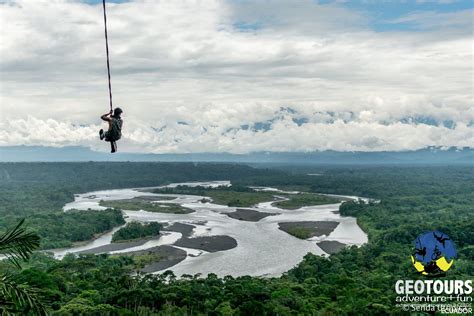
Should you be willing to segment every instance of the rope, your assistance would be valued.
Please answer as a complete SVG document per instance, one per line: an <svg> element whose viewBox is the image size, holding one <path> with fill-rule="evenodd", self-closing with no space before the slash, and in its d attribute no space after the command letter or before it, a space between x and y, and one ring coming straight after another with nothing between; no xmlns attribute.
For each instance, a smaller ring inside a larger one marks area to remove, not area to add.
<svg viewBox="0 0 474 316"><path fill-rule="evenodd" d="M108 43L107 24L106 13L106 9L105 0L103 0L103 7L104 25L105 37L106 49L107 61L108 81L109 96L110 108L111 112L113 110L112 99L111 81L110 70L109 54Z"/></svg>

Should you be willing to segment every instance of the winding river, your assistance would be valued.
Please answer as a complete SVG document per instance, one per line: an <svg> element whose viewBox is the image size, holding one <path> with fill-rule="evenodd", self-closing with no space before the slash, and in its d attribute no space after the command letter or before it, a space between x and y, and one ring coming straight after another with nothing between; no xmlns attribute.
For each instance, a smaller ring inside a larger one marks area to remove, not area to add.
<svg viewBox="0 0 474 316"><path fill-rule="evenodd" d="M237 208L219 205L203 201L203 196L158 194L146 192L141 188L97 191L76 195L74 201L64 206L64 212L73 209L86 210L90 209L97 210L106 209L98 205L101 200L111 200L128 199L140 196L155 196L160 203L176 203L196 211L188 214L175 214L124 210L127 221L179 223L190 224L195 226L190 237L225 235L233 238L237 243L236 247L224 251L210 252L178 246L172 246L187 252L185 259L174 265L163 270L151 271L157 273L171 269L176 275L201 273L203 276L213 272L219 276L231 275L236 276L246 275L271 277L279 276L299 263L308 252L320 255L329 255L317 244L322 241L337 241L346 245L361 245L367 242L367 235L359 228L354 217L341 217L338 212L339 204L333 204L303 207L296 210L288 210L277 208L270 202L261 203L249 209L262 212L279 213L276 215L268 216L256 222L238 220L227 216L226 213L234 212ZM337 226L330 234L304 240L296 238L279 229L278 223L301 221L338 222ZM162 245L174 245L182 236L181 232L164 232L158 240L150 240L138 245L132 245L128 248L104 252L115 253L125 253L139 250L143 250ZM82 246L63 249L52 250L56 258L61 258L67 253L77 253L85 251L92 251L96 248L110 244L113 233L119 229L119 227ZM214 181L173 184L169 187L179 185L216 187L221 185L230 186L230 181ZM271 188L255 188L259 190L275 191L275 195L282 191ZM359 199L352 196L342 196L347 199ZM175 197L171 201L168 197Z"/></svg>

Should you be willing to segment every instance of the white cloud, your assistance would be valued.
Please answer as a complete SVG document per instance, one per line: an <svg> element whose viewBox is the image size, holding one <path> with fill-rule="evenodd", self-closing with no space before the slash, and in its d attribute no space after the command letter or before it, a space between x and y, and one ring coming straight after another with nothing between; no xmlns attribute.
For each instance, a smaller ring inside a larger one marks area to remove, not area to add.
<svg viewBox="0 0 474 316"><path fill-rule="evenodd" d="M143 151L159 153L168 152L221 152L244 153L264 150L273 151L311 151L328 149L346 151L356 151L405 150L423 148L427 144L444 147L454 146L467 147L474 143L474 134L472 128L463 123L459 123L452 129L441 126L436 126L395 123L385 125L364 120L347 122L338 119L331 123L307 123L299 125L292 120L290 116L283 116L273 122L269 130L259 130L254 128L225 130L219 125L204 128L192 125L174 124L152 129L142 122L131 121L125 126L130 130L120 142L120 148L136 151ZM59 146L82 144L100 151L107 151L108 147L104 142L98 142L98 125L90 126L78 126L68 122L60 122L51 119L39 120L30 116L24 119L13 120L0 123L0 146L13 144Z"/></svg>
<svg viewBox="0 0 474 316"><path fill-rule="evenodd" d="M121 148L138 151L167 152L286 150L391 150L414 149L432 145L474 147L473 136L474 107L473 102L472 29L466 28L466 18L473 11L463 11L449 14L415 13L399 19L393 23L415 23L422 31L375 32L368 27L368 17L337 5L318 5L311 1L261 3L212 1L136 1L108 7L108 16L114 102L125 110L124 138ZM101 149L96 137L100 123L99 116L107 111L108 101L101 5L92 6L73 1L19 0L0 4L0 57L0 145L38 144L59 146L79 144ZM267 130L251 129L257 122L267 122ZM451 130L443 126L444 121L453 121L455 125ZM280 107L290 107L295 113L282 113ZM293 119L305 121L299 126Z"/></svg>

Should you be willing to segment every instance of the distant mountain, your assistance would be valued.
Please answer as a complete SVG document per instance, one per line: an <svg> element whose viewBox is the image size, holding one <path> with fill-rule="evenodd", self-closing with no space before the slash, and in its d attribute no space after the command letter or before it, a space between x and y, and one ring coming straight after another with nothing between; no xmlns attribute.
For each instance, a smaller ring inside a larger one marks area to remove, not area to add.
<svg viewBox="0 0 474 316"><path fill-rule="evenodd" d="M305 153L301 152L258 152L246 154L214 153L179 154L153 154L131 153L119 153L113 154L101 152L97 152L85 147L63 147L59 148L36 146L9 146L0 148L0 162L29 162L38 161L59 162L88 161L170 161L197 162L219 162L252 163L293 164L363 164L368 165L379 164L474 164L474 148L455 149L457 148L443 149L432 147L414 151L386 152L348 152L326 151Z"/></svg>

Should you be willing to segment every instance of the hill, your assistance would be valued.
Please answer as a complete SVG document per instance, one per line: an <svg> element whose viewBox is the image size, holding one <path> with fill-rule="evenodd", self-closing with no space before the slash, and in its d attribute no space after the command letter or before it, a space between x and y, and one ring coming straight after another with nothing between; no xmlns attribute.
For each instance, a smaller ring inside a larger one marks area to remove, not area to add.
<svg viewBox="0 0 474 316"><path fill-rule="evenodd" d="M374 164L378 165L391 164L474 164L474 148L452 148L444 149L432 147L413 151L390 152L386 151L372 152L346 152L330 151L308 152L257 152L246 154L216 153L153 154L123 152L112 155L108 153L95 151L85 147L64 147L20 146L6 146L0 148L0 162L34 162L41 161L60 162L83 161L132 161L155 162L224 162L243 163L302 164L308 165L327 164L335 165L360 164L365 165Z"/></svg>

